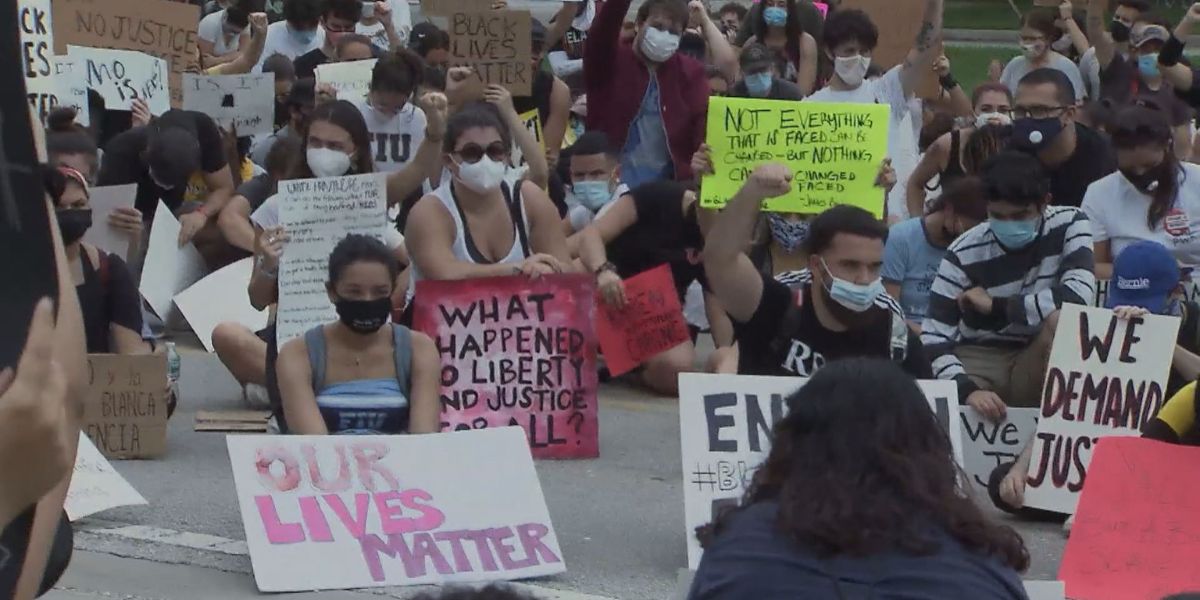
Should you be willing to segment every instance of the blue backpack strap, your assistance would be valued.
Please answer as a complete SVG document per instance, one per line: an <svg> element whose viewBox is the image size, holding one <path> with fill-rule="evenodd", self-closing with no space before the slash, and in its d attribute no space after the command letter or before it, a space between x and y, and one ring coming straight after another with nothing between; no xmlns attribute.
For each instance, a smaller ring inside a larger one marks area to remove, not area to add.
<svg viewBox="0 0 1200 600"><path fill-rule="evenodd" d="M405 398L409 397L411 373L411 359L412 355L411 332L407 327L397 324L392 324L394 340L394 356L396 377L402 394Z"/></svg>
<svg viewBox="0 0 1200 600"><path fill-rule="evenodd" d="M312 376L313 395L319 394L324 387L326 364L326 347L323 332L323 326L319 325L305 332L305 340Z"/></svg>

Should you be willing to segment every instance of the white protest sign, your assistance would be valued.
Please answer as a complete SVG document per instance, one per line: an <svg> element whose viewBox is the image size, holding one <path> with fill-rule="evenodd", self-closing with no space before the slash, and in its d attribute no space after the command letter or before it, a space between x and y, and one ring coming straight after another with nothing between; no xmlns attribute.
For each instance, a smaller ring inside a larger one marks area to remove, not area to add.
<svg viewBox="0 0 1200 600"><path fill-rule="evenodd" d="M139 289L143 297L159 317L166 321L171 310L173 297L187 288L204 276L208 268L192 242L180 247L178 241L181 228L179 221L160 200L151 227Z"/></svg>
<svg viewBox="0 0 1200 600"><path fill-rule="evenodd" d="M312 327L338 319L336 311L329 301L325 286L328 278L328 258L336 244L349 234L369 235L382 240L387 225L386 212L385 174L365 174L342 177L282 181L278 183L280 221L289 235L283 254L278 276L277 342L280 348L289 340L299 336Z"/></svg>
<svg viewBox="0 0 1200 600"><path fill-rule="evenodd" d="M961 427L963 443L963 468L977 489L985 492L991 474L997 466L1014 462L1032 439L1036 431L1039 409L1007 407L1005 420L999 423L991 422L970 406L962 406L960 410Z"/></svg>
<svg viewBox="0 0 1200 600"><path fill-rule="evenodd" d="M119 208L134 208L136 197L137 184L116 185L90 188L89 205L93 213L93 224L84 235L83 241L111 254L119 256L128 261L137 239L128 232L113 227L109 222L110 216Z"/></svg>
<svg viewBox="0 0 1200 600"><path fill-rule="evenodd" d="M140 98L146 101L152 115L161 115L171 108L168 79L169 69L166 60L137 51L75 46L68 46L68 56L76 65L76 77L83 76L88 88L94 89L104 98L106 110L131 110L133 100Z"/></svg>
<svg viewBox="0 0 1200 600"><path fill-rule="evenodd" d="M754 472L770 452L770 435L774 425L785 416L787 409L785 399L807 382L807 378L698 374L690 373L680 375L680 418L685 510L685 532L688 548L688 563L690 570L698 568L702 551L694 533L697 527L710 523L721 508L738 505ZM947 430L957 462L961 465L963 455L957 389L952 381L917 381L939 422Z"/></svg>
<svg viewBox="0 0 1200 600"><path fill-rule="evenodd" d="M18 10L17 25L19 29L22 54L19 60L23 66L26 92L32 115L38 122L44 123L48 113L60 103L58 98L59 90L55 81L54 50L50 4L50 0L17 0ZM17 60L14 56L8 60Z"/></svg>
<svg viewBox="0 0 1200 600"><path fill-rule="evenodd" d="M239 75L207 76L188 74L183 75L183 108L204 113L213 118L216 123L227 130L235 131L239 137L273 133L274 113L274 73L258 73Z"/></svg>
<svg viewBox="0 0 1200 600"><path fill-rule="evenodd" d="M355 101L364 99L368 92L376 59L321 64L316 69L316 80L318 85L325 84L331 85L336 91L336 97L340 100Z"/></svg>
<svg viewBox="0 0 1200 600"><path fill-rule="evenodd" d="M216 326L222 322L236 322L255 332L267 326L269 311L256 309L250 304L247 290L253 270L254 258L249 257L226 266L202 279L174 297L174 301L207 351L213 352L212 333Z"/></svg>
<svg viewBox="0 0 1200 600"><path fill-rule="evenodd" d="M1165 392L1178 332L1180 318L1151 315L1129 320L1118 319L1111 310L1064 304L1060 312L1042 394L1042 405L1032 455L1025 497L1026 506L1069 514L1074 512L1096 441L1106 436L1139 436L1144 424L1154 416L1165 401Z"/></svg>
<svg viewBox="0 0 1200 600"><path fill-rule="evenodd" d="M566 567L548 512L524 432L519 426L458 432L407 436L227 436L227 443L256 583L261 592L278 592L475 582L528 578L564 572Z"/></svg>
<svg viewBox="0 0 1200 600"><path fill-rule="evenodd" d="M70 521L75 521L100 512L118 507L148 504L144 497L125 480L99 451L88 437L81 432L73 473L64 506Z"/></svg>
<svg viewBox="0 0 1200 600"><path fill-rule="evenodd" d="M1065 583L1062 581L1028 581L1023 581L1025 590L1029 597L1029 600L1065 600Z"/></svg>
<svg viewBox="0 0 1200 600"><path fill-rule="evenodd" d="M66 56L55 56L55 80L58 96L58 102L60 106L74 108L76 112L75 123L86 127L90 125L90 105L88 101L88 90L86 82L86 77L73 60Z"/></svg>

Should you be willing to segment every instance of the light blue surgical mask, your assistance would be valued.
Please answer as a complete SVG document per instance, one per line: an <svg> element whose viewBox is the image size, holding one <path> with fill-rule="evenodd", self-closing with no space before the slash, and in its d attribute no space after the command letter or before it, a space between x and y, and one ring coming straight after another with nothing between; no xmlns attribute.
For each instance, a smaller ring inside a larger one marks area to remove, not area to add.
<svg viewBox="0 0 1200 600"><path fill-rule="evenodd" d="M858 284L833 276L823 258L820 259L830 284L828 290L831 298L839 304L852 311L862 313L873 307L877 298L886 292L880 277L868 284Z"/></svg>
<svg viewBox="0 0 1200 600"><path fill-rule="evenodd" d="M1146 77L1158 77L1160 74L1158 63L1158 54L1155 53L1138 56L1138 69L1141 74Z"/></svg>
<svg viewBox="0 0 1200 600"><path fill-rule="evenodd" d="M299 45L306 46L310 44L315 40L317 33L317 29L307 30L302 30L294 29L289 23L288 29L294 41Z"/></svg>
<svg viewBox="0 0 1200 600"><path fill-rule="evenodd" d="M989 218L989 227L1002 246L1009 249L1020 249L1032 243L1038 235L1039 231L1040 219L1002 221Z"/></svg>
<svg viewBox="0 0 1200 600"><path fill-rule="evenodd" d="M752 97L763 98L769 94L772 86L773 77L769 70L761 73L747 75L744 80L748 92Z"/></svg>
<svg viewBox="0 0 1200 600"><path fill-rule="evenodd" d="M781 27L786 24L788 14L786 8L780 7L766 7L763 12L763 16L765 21L768 26Z"/></svg>
<svg viewBox="0 0 1200 600"><path fill-rule="evenodd" d="M594 213L597 212L612 200L612 191L610 187L609 181L603 180L598 181L582 181L574 183L572 188L575 199L582 205Z"/></svg>

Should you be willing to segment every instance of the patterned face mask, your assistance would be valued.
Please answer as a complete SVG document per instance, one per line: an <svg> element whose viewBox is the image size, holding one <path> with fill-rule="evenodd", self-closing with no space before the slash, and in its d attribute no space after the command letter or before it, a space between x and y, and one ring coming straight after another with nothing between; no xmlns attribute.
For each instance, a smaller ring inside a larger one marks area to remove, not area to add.
<svg viewBox="0 0 1200 600"><path fill-rule="evenodd" d="M809 235L809 223L805 221L790 221L775 213L770 213L768 219L772 238L789 254L795 253L806 241Z"/></svg>

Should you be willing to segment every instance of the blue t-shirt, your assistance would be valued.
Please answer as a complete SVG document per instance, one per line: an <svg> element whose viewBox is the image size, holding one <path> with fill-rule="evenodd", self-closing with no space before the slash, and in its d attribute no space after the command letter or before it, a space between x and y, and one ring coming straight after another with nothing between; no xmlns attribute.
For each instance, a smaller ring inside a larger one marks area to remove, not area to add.
<svg viewBox="0 0 1200 600"><path fill-rule="evenodd" d="M316 397L318 407L330 434L395 434L405 432L408 426L409 402L400 389L397 378L359 380L337 383L325 387Z"/></svg>
<svg viewBox="0 0 1200 600"><path fill-rule="evenodd" d="M861 557L839 556L823 560L776 529L778 506L775 502L762 502L748 507L735 514L703 556L689 595L689 600L837 600L841 599L872 600L900 599L911 600L1028 600L1023 585L1016 571L995 559L969 551L944 532L936 532L933 538L941 547L932 555L919 556L896 551Z"/></svg>
<svg viewBox="0 0 1200 600"><path fill-rule="evenodd" d="M652 74L639 111L630 128L627 140L621 156L621 175L623 182L633 189L644 183L672 178L672 162L664 124L661 117L660 94L656 78Z"/></svg>
<svg viewBox="0 0 1200 600"><path fill-rule="evenodd" d="M884 253L884 259L881 275L885 282L900 285L901 290L898 298L907 320L920 323L924 318L928 308L931 286L946 252L945 248L936 247L929 240L922 218L916 217L897 224L889 230Z"/></svg>

